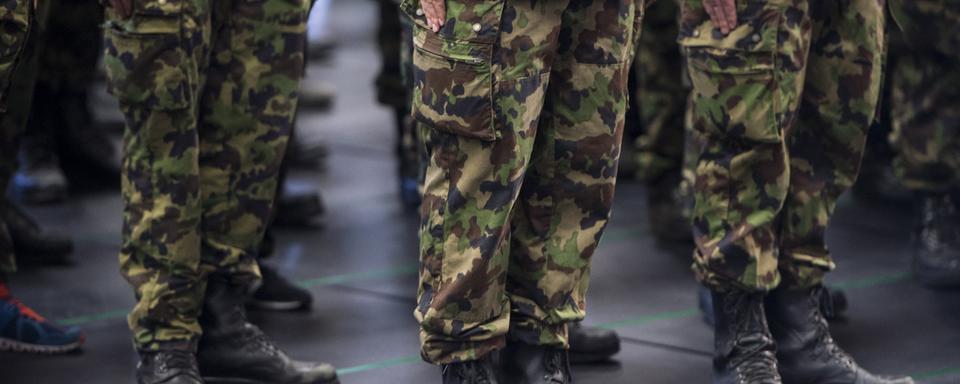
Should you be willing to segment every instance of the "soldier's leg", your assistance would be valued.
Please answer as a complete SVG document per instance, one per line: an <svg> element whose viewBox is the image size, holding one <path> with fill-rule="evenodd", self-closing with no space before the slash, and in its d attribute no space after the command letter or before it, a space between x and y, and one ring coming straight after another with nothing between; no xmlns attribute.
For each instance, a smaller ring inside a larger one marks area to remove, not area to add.
<svg viewBox="0 0 960 384"><path fill-rule="evenodd" d="M890 72L892 93L891 114L894 131L890 138L897 155L895 162L895 171L906 187L914 191L945 192L956 190L960 184L960 136L956 126L960 118L960 113L957 109L960 77L953 68L960 62L960 55L955 48L960 46L960 7L947 5L928 0L900 1L905 32L893 37L897 43L891 46L900 58Z"/></svg>
<svg viewBox="0 0 960 384"><path fill-rule="evenodd" d="M18 57L4 66L2 70L7 72L6 79L0 79L3 112L0 116L0 134L3 138L0 147L0 195L6 196L10 184L18 166L18 155L31 109L38 72L38 63L41 50L43 21L48 7L46 1L41 9L29 12L31 24L29 33L25 30L23 35L18 39L16 52L12 46L7 54L14 54ZM23 17L27 17L29 5L23 5ZM11 39L15 36L3 36L2 39ZM21 17L11 13L6 17ZM9 12L8 9L0 12Z"/></svg>
<svg viewBox="0 0 960 384"><path fill-rule="evenodd" d="M31 118L31 129L37 129L33 119L51 126L42 128L49 130L55 138L49 151L55 151L60 161L50 165L54 167L62 167L71 187L84 188L91 186L113 185L119 177L121 150L119 143L114 143L105 123L96 120L89 101L89 95L96 79L102 39L103 9L98 1L82 1L57 0L53 2L44 53L41 57L41 76L38 80L38 94L43 91L51 95L47 102L35 105L34 114Z"/></svg>
<svg viewBox="0 0 960 384"><path fill-rule="evenodd" d="M198 157L197 105L209 38L209 10L192 1L174 2L149 0L135 2L134 16L126 21L111 8L106 9L105 48L104 64L108 74L108 90L117 97L126 122L123 141L122 194L124 205L123 240L120 255L121 273L135 288L138 302L128 317L136 348L141 351L176 350L190 349L200 334L198 321L205 285L200 266L200 187Z"/></svg>
<svg viewBox="0 0 960 384"><path fill-rule="evenodd" d="M282 352L256 327L247 320L244 305L248 295L261 276L256 259L264 232L269 222L278 182L278 175L294 119L304 67L306 20L310 2L305 0L269 0L262 2L238 2L230 0L216 0L211 3L212 35L207 81L200 97L199 122L199 169L202 207L201 242L201 268L209 275L200 322L204 330L197 353L200 373L207 382L272 382L288 384L323 384L336 382L336 370L327 363L294 362Z"/></svg>
<svg viewBox="0 0 960 384"><path fill-rule="evenodd" d="M472 12L464 12L461 2L448 2L448 24L439 34L430 33L410 2L404 2L404 11L415 17L413 91L414 114L424 128L430 130L423 144L429 159L424 182L424 196L421 208L421 273L416 316L421 325L422 355L426 361L439 364L481 359L491 351L504 345L510 317L510 303L505 291L511 236L510 216L524 180L535 139L549 73L548 58L555 53L561 13L568 2L491 1L471 6ZM471 37L475 42L451 42L456 37Z"/></svg>
<svg viewBox="0 0 960 384"><path fill-rule="evenodd" d="M785 382L815 382L823 378L856 377L857 381L876 384L913 383L910 378L887 378L876 376L859 367L833 340L818 300L823 296L822 278L834 266L824 242L824 235L838 197L852 185L856 178L868 130L874 119L878 104L885 49L885 6L876 0L853 0L840 7L830 1L811 1L812 36L804 89L797 115L797 124L787 136L790 156L790 186L781 219L779 267L783 283L766 298L765 308L770 330L776 342L779 370Z"/></svg>
<svg viewBox="0 0 960 384"><path fill-rule="evenodd" d="M0 121L4 120L7 113L7 101L13 74L20 63L21 54L25 46L30 24L30 14L27 0L2 0L0 4L0 26L5 32L0 35ZM16 160L15 156L18 143L18 132L5 129L0 124L0 191L6 191L10 180L16 167ZM16 270L16 264L13 247L13 243L5 224L0 223L0 279Z"/></svg>
<svg viewBox="0 0 960 384"><path fill-rule="evenodd" d="M809 288L821 284L824 274L835 267L825 244L825 232L839 196L851 187L857 176L868 129L874 120L877 110L885 50L884 6L875 0L855 0L845 7L830 6L825 2L811 2L818 16L813 20L813 36L808 63L808 72L795 129L789 133L790 185L782 219L780 269L785 289Z"/></svg>
<svg viewBox="0 0 960 384"><path fill-rule="evenodd" d="M644 21L643 32L637 54L637 87L632 104L637 106L644 133L636 140L638 169L638 178L653 185L663 177L677 175L681 167L684 150L684 134L682 128L688 90L683 79L681 54L676 40L679 8L674 0L665 0L654 3L647 12Z"/></svg>
<svg viewBox="0 0 960 384"><path fill-rule="evenodd" d="M583 318L591 257L607 223L611 210L627 100L627 78L633 55L633 40L638 35L643 6L616 1L583 1L571 3L564 12L560 34L571 38L559 42L559 55L550 74L545 105L537 126L537 137L530 165L512 221L511 253L507 287L512 307L510 339L530 344L562 348L567 346L566 324Z"/></svg>
<svg viewBox="0 0 960 384"><path fill-rule="evenodd" d="M680 36L694 90L692 96L692 121L700 143L695 172L693 226L695 243L694 270L699 280L710 289L715 335L714 373L716 382L749 383L780 383L775 344L765 321L764 294L778 285L780 278L777 268L779 245L777 234L778 219L789 187L789 162L786 141L801 94L810 35L810 15L807 1L737 1L738 26L725 36L717 30L704 9L704 0L684 0Z"/></svg>
<svg viewBox="0 0 960 384"><path fill-rule="evenodd" d="M738 1L739 27L725 37L715 31L700 0L686 0L681 23L681 37L694 90L692 96L693 124L702 145L697 161L694 191L695 205L693 216L696 247L694 268L700 281L720 291L736 287L749 292L764 292L776 287L780 279L777 269L778 242L776 229L779 214L787 194L789 175L785 136L793 120L802 87L809 35L809 18L806 1L749 3Z"/></svg>
<svg viewBox="0 0 960 384"><path fill-rule="evenodd" d="M930 51L924 52L903 52L892 74L893 100L892 115L894 119L892 141L897 154L894 168L903 184L915 194L916 204L913 240L913 275L915 279L931 286L960 286L960 218L958 214L956 198L960 181L960 135L957 131L957 123L960 119L960 77L954 69L959 63Z"/></svg>
<svg viewBox="0 0 960 384"><path fill-rule="evenodd" d="M892 69L893 102L892 107L894 132L891 138L898 155L895 161L897 175L908 188L914 191L937 192L949 192L956 189L960 181L960 136L954 123L960 120L960 111L958 107L958 75L951 70L956 63L936 54L922 54L902 52L897 67Z"/></svg>
<svg viewBox="0 0 960 384"><path fill-rule="evenodd" d="M960 133L957 126L960 118L960 76L955 69L960 63L960 56L954 47L960 46L960 7L930 0L902 2L900 17L904 25L904 34L897 40L903 43L895 45L899 59L891 72L893 133L890 138L897 155L894 169L904 185L916 194L916 207L913 240L913 275L918 281L934 287L960 285L960 219L957 209L957 193L960 186Z"/></svg>
<svg viewBox="0 0 960 384"><path fill-rule="evenodd" d="M567 365L567 352L572 340L568 325L584 319L591 259L610 217L628 101L628 79L645 7L645 1L630 2L597 0L593 1L572 1L563 13L558 54L550 73L544 109L540 116L531 162L512 220L511 258L508 270L507 293L511 303L511 321L508 345L503 354L503 369L512 382L536 382L548 377L563 383L571 381L569 371L552 369L549 363L538 367L538 362L558 359L560 366Z"/></svg>
<svg viewBox="0 0 960 384"><path fill-rule="evenodd" d="M291 130L303 69L305 21L309 3L305 1L286 2L273 0L265 4L216 1L213 21L216 26L206 84L200 99L200 154L199 159L203 214L201 229L204 267L236 284L252 284L259 278L256 257L263 233L268 223L276 190L279 169Z"/></svg>

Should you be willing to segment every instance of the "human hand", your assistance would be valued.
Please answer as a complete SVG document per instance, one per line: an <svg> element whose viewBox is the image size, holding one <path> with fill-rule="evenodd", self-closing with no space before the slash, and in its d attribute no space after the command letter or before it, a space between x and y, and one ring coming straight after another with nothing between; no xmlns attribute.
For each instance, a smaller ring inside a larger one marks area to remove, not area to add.
<svg viewBox="0 0 960 384"><path fill-rule="evenodd" d="M737 26L737 13L735 0L703 0L703 6L709 15L715 26L717 26L724 35L728 34L732 30Z"/></svg>
<svg viewBox="0 0 960 384"><path fill-rule="evenodd" d="M434 32L438 32L445 22L446 15L445 4L445 0L420 0L421 9L423 10L426 17L429 28Z"/></svg>
<svg viewBox="0 0 960 384"><path fill-rule="evenodd" d="M132 0L108 0L111 6L122 18L126 19L131 17L133 12Z"/></svg>

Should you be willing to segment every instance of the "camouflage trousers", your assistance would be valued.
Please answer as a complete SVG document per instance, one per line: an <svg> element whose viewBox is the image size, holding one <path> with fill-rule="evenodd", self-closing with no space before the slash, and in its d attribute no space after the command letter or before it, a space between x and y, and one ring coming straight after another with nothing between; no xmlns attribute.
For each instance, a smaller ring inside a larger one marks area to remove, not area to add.
<svg viewBox="0 0 960 384"><path fill-rule="evenodd" d="M127 319L138 349L180 348L196 339L201 330L197 320L202 304L207 280L212 274L236 284L254 284L260 276L255 257L271 212L279 166L285 150L297 102L299 82L303 72L305 25L309 2L305 0L270 0L254 2L221 0L134 0L134 17L123 20L111 9L107 9L104 45L110 92L117 97L126 120L122 185L124 220L120 265L123 276L134 286L138 302Z"/></svg>
<svg viewBox="0 0 960 384"><path fill-rule="evenodd" d="M7 122L16 120L16 116L10 116L7 112L7 102L9 91L19 88L14 86L15 80L21 78L15 74L29 67L21 62L22 54L27 46L27 39L30 31L32 13L29 0L0 0L0 130L0 187L4 194L6 190L6 186L13 171L16 155L18 138L20 130L9 130ZM0 279L4 274L13 273L16 269L16 263L12 241L5 224L0 221Z"/></svg>
<svg viewBox="0 0 960 384"><path fill-rule="evenodd" d="M5 101L11 78L12 72L24 47L29 30L31 16L30 1L24 0L0 0L0 29L2 33L0 37L0 112L6 111Z"/></svg>
<svg viewBox="0 0 960 384"><path fill-rule="evenodd" d="M739 26L724 37L713 25L699 0L684 0L679 43L684 47L693 86L693 125L704 141L697 161L694 197L695 271L700 281L716 289L770 290L780 285L794 289L819 284L826 272L836 268L823 238L838 197L851 186L857 175L867 131L876 114L885 48L885 6L882 0L737 0Z"/></svg>
<svg viewBox="0 0 960 384"><path fill-rule="evenodd" d="M676 39L679 8L675 0L662 0L652 4L647 11L634 65L636 84L633 94L632 107L637 109L643 132L635 141L638 179L648 182L655 182L666 175L680 172L684 150L684 137L683 122L689 91L684 78L682 58Z"/></svg>
<svg viewBox="0 0 960 384"><path fill-rule="evenodd" d="M892 48L891 53L897 56L891 70L892 103L891 110L893 130L890 141L898 154L893 165L897 175L909 189L918 191L941 192L955 191L960 185L960 110L960 74L957 70L960 61L960 1L907 0L901 2L900 14L905 33Z"/></svg>
<svg viewBox="0 0 960 384"><path fill-rule="evenodd" d="M414 1L405 1L404 10L416 20L414 64L413 113L427 131L424 146L429 157L421 209L421 270L416 317L421 326L422 357L437 364L476 359L504 345L507 338L524 343L564 347L568 344L566 323L584 318L590 260L607 223L611 209L627 96L627 79L642 16L642 1L624 0L573 0L533 2L518 0L460 1L447 1L447 22L438 35L428 31Z"/></svg>

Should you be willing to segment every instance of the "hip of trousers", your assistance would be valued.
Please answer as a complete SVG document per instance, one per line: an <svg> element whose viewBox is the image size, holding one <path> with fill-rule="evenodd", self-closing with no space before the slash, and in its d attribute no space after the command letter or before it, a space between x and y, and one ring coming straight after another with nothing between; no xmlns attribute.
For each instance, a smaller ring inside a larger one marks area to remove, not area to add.
<svg viewBox="0 0 960 384"><path fill-rule="evenodd" d="M713 25L700 0L683 1L679 41L684 50L694 90L692 97L693 127L703 140L695 171L694 199L695 269L700 280L714 287L736 286L748 290L768 291L782 283L799 287L819 284L825 272L835 267L823 238L838 197L851 186L858 173L867 130L876 115L885 56L885 7L881 0L856 0L840 4L824 1L791 0L773 1L737 0L738 26L725 36Z"/></svg>
<svg viewBox="0 0 960 384"><path fill-rule="evenodd" d="M416 0L404 2L401 7L416 22L413 38L413 115L423 128L423 145L429 160L425 176L420 231L421 269L416 316L421 325L422 355L426 361L438 364L475 359L504 344L507 337L524 343L566 346L566 323L583 317L590 259L608 220L612 202L627 95L627 77L643 12L643 2L611 0L573 0L542 2L509 0L447 1L447 21L439 34L427 30Z"/></svg>
<svg viewBox="0 0 960 384"><path fill-rule="evenodd" d="M209 274L223 275L236 284L255 284L260 274L254 257L270 217L280 164L290 133L303 70L306 14L310 3L304 0L268 0L261 2L178 0L133 0L133 16L125 20L107 8L104 44L109 91L118 99L126 120L122 183L124 222L120 262L122 274L134 287L139 301L128 318L138 349L157 349L194 340L201 332L196 318L202 305L206 279Z"/></svg>

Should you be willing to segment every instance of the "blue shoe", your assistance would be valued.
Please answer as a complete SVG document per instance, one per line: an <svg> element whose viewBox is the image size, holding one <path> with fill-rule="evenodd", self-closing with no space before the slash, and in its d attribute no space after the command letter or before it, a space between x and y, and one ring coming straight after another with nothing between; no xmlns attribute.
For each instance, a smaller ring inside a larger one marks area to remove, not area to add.
<svg viewBox="0 0 960 384"><path fill-rule="evenodd" d="M401 198L404 204L408 207L416 207L420 205L421 201L421 195L419 189L419 184L416 179L403 177L401 181Z"/></svg>
<svg viewBox="0 0 960 384"><path fill-rule="evenodd" d="M16 299L11 297L0 298L0 351L6 351L49 354L58 354L67 353L79 349L86 339L78 327L71 327L63 328L53 324Z"/></svg>

